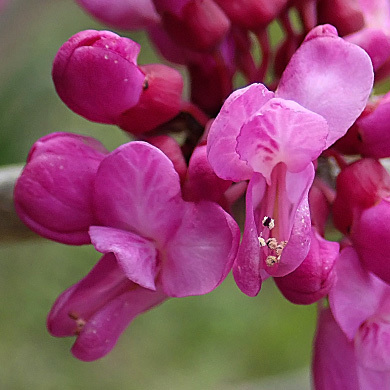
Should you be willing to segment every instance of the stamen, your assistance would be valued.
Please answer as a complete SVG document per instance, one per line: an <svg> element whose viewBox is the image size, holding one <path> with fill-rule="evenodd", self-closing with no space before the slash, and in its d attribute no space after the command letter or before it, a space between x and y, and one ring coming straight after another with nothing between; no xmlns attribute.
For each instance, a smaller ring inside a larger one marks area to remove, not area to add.
<svg viewBox="0 0 390 390"><path fill-rule="evenodd" d="M266 242L263 237L259 236L258 238L260 246L263 247L267 245Z"/></svg>
<svg viewBox="0 0 390 390"><path fill-rule="evenodd" d="M277 240L275 239L277 238L272 237L268 239L267 239L266 243L268 247L272 250L275 250L277 248L278 244Z"/></svg>
<svg viewBox="0 0 390 390"><path fill-rule="evenodd" d="M80 318L78 314L74 312L69 312L68 315L72 320L75 320L76 324L76 328L74 331L75 335L79 335L81 332L86 323L86 322L84 319Z"/></svg>
<svg viewBox="0 0 390 390"><path fill-rule="evenodd" d="M277 263L279 263L280 259L280 256L276 257L276 256L269 255L269 257L268 255L265 261L267 265L267 266L272 267Z"/></svg>
<svg viewBox="0 0 390 390"><path fill-rule="evenodd" d="M275 223L274 219L271 218L267 216L265 216L262 221L262 225L270 229L271 230L275 227Z"/></svg>

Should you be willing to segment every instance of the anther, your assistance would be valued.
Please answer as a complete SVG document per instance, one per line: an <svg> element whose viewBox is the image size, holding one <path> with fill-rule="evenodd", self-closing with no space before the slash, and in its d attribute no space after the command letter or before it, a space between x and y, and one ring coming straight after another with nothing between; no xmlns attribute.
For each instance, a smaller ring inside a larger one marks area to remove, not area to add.
<svg viewBox="0 0 390 390"><path fill-rule="evenodd" d="M263 237L259 236L258 238L260 246L263 247L267 245L266 242Z"/></svg>
<svg viewBox="0 0 390 390"><path fill-rule="evenodd" d="M272 237L268 239L267 238L266 244L271 250L275 250L277 248L278 244L277 240L275 239L277 238Z"/></svg>
<svg viewBox="0 0 390 390"><path fill-rule="evenodd" d="M280 259L280 256L277 257L272 255L271 255L267 256L267 257L265 261L267 265L267 266L272 267L277 263L279 263Z"/></svg>
<svg viewBox="0 0 390 390"><path fill-rule="evenodd" d="M271 218L267 216L265 216L262 221L262 225L270 229L271 231L275 226L275 224L274 219Z"/></svg>

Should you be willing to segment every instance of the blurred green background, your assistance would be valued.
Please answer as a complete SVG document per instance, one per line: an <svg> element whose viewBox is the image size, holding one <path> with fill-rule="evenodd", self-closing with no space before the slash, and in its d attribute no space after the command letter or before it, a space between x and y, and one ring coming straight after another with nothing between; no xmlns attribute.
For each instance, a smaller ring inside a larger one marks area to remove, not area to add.
<svg viewBox="0 0 390 390"><path fill-rule="evenodd" d="M310 364L311 344L315 326L315 307L295 306L284 300L271 281L267 281L258 297L250 299L240 292L230 277L214 292L205 296L171 300L154 310L136 319L123 335L115 349L106 357L96 362L86 363L76 360L69 352L73 339L54 339L46 332L45 323L46 316L58 294L84 276L100 256L90 247L69 247L43 240L3 244L0 248L0 389L173 389L238 389L244 383L256 383L266 377L300 369ZM100 139L110 150L129 139L116 128L89 122L69 111L56 95L51 80L51 63L60 45L78 31L90 28L105 29L87 15L71 0L10 0L9 5L0 16L0 166L24 162L30 147L37 138L54 131L67 131L90 135ZM142 33L128 35L144 44L139 59L140 64L156 61Z"/></svg>

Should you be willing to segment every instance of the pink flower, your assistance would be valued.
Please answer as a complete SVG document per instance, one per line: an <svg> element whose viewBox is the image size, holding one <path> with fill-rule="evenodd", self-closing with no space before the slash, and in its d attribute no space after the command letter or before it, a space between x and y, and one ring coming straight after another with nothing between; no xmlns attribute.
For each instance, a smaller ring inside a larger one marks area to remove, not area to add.
<svg viewBox="0 0 390 390"><path fill-rule="evenodd" d="M274 1L260 0L243 0L239 1L223 0L215 0L216 3L222 8L233 24L247 29L257 31L265 27L276 18L279 14L286 6L288 2L287 0L278 0Z"/></svg>
<svg viewBox="0 0 390 390"><path fill-rule="evenodd" d="M390 357L388 353L390 342L390 286L366 271L361 267L356 253L352 247L347 247L342 251L339 259L336 264L337 279L329 295L329 301L334 320L328 310L321 314L319 328L316 339L314 361L313 365L316 390L335 389L367 390L386 389L390 387Z"/></svg>
<svg viewBox="0 0 390 390"><path fill-rule="evenodd" d="M336 143L336 148L343 153L350 154L360 154L365 157L380 158L390 157L390 92L382 96L374 96L369 102L361 115L343 138Z"/></svg>
<svg viewBox="0 0 390 390"><path fill-rule="evenodd" d="M330 290L335 280L336 275L334 271L334 265L339 253L339 243L328 241L323 238L312 228L309 251L306 257L300 265L292 272L286 276L273 278L276 284L286 299L296 304L311 304L326 296Z"/></svg>
<svg viewBox="0 0 390 390"><path fill-rule="evenodd" d="M103 23L104 23L118 29L129 30L134 30L146 28L159 22L160 18L155 9L152 0L77 0L78 3L87 11Z"/></svg>
<svg viewBox="0 0 390 390"><path fill-rule="evenodd" d="M307 196L314 177L313 160L345 133L363 110L371 90L373 81L372 65L366 53L358 47L342 40L331 26L319 26L310 32L301 46L292 58L283 75L275 93L268 91L262 84L254 84L235 92L228 98L211 127L208 139L208 159L218 177L233 181L250 180L246 198L246 220L243 238L233 270L235 280L242 291L251 296L259 293L262 278L269 276L284 276L296 269L308 253L310 241L310 218ZM274 238L282 248L278 253L267 245L268 238Z"/></svg>
<svg viewBox="0 0 390 390"><path fill-rule="evenodd" d="M97 223L93 213L92 196L94 181L98 167L108 151L95 139L74 134L54 133L39 139L33 146L28 156L27 163L15 186L14 195L15 208L20 218L26 225L37 233L47 238L63 243L75 245L88 244L90 240L88 230L90 226Z"/></svg>
<svg viewBox="0 0 390 390"><path fill-rule="evenodd" d="M388 222L390 215L390 176L386 170L378 161L371 159L362 159L344 168L337 178L337 195L333 207L334 222L336 227L346 234L352 242L364 267L390 284L390 269L388 265L389 241L390 228Z"/></svg>
<svg viewBox="0 0 390 390"><path fill-rule="evenodd" d="M210 52L223 40L230 27L230 21L217 4L212 0L153 0L157 11L161 17L163 26L173 40L181 46L198 51Z"/></svg>
<svg viewBox="0 0 390 390"><path fill-rule="evenodd" d="M54 60L52 74L57 93L67 106L75 112L89 120L97 122L117 125L127 131L139 134L153 129L157 126L173 118L180 112L183 81L179 72L167 66L158 64L139 67L136 60L140 50L140 45L127 38L123 38L109 31L86 30L76 34L63 44L59 50Z"/></svg>
<svg viewBox="0 0 390 390"><path fill-rule="evenodd" d="M96 174L93 196L94 212L99 223L89 229L91 240L96 249L105 255L87 277L61 295L49 316L48 326L53 335L60 336L79 335L73 351L82 360L94 360L108 353L127 324L135 315L159 303L167 297L180 297L205 294L216 288L229 273L236 254L240 234L236 222L215 203L204 201L193 203L183 201L180 186L180 179L171 162L163 152L145 142L133 142L121 146L103 159Z"/></svg>

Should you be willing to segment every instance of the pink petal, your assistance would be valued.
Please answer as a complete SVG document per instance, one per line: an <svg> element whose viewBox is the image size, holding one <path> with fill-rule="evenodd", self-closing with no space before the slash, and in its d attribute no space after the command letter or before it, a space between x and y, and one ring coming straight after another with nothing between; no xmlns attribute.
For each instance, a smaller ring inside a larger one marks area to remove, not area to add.
<svg viewBox="0 0 390 390"><path fill-rule="evenodd" d="M321 311L314 344L314 348L313 365L312 365L315 390L368 390L359 386L357 375L356 362L354 354L353 344L345 336L335 321L330 310L326 309Z"/></svg>
<svg viewBox="0 0 390 390"><path fill-rule="evenodd" d="M243 126L237 138L237 151L240 156L241 160L247 161L249 166L255 171L263 174L269 184L273 168L280 162L286 163L288 171L295 172L301 171L316 158L325 148L326 138L328 134L328 127L326 121L321 116L307 110L295 102L274 98L264 104Z"/></svg>
<svg viewBox="0 0 390 390"><path fill-rule="evenodd" d="M115 28L125 30L133 30L142 29L158 23L160 19L154 7L152 0L87 0L77 0L78 3L99 20Z"/></svg>
<svg viewBox="0 0 390 390"><path fill-rule="evenodd" d="M59 50L54 60L52 74L57 93L67 106L80 115L90 120L103 123L115 123L120 114L135 105L139 100L145 76L137 66L136 61L140 46L128 38L123 38L112 32L88 30L79 33L69 39Z"/></svg>
<svg viewBox="0 0 390 390"><path fill-rule="evenodd" d="M51 310L48 316L47 323L48 330L53 336L60 337L70 336L74 335L77 329L76 323L74 317L81 318L86 321L111 300L125 292L136 288L136 285L127 279L123 272L118 266L115 256L112 254L106 254L100 260L86 276L78 282L66 290L58 297Z"/></svg>
<svg viewBox="0 0 390 390"><path fill-rule="evenodd" d="M77 245L90 243L88 229L90 225L96 223L92 208L92 189L98 167L107 152L101 143L93 138L64 133L53 133L38 140L33 146L29 154L27 164L17 182L14 191L14 202L16 211L23 222L33 230L44 237L63 243Z"/></svg>
<svg viewBox="0 0 390 390"><path fill-rule="evenodd" d="M164 301L167 297L159 291L155 292L142 288L128 280L118 265L115 256L111 253L103 256L87 276L61 294L56 301L48 315L47 326L50 333L55 337L78 336L71 352L80 360L91 361L102 357L113 348L120 335L132 320L138 315Z"/></svg>
<svg viewBox="0 0 390 390"><path fill-rule="evenodd" d="M329 134L326 145L328 147L344 134L364 109L373 85L373 72L370 58L364 50L336 36L331 36L328 31L324 36L319 35L315 38L305 41L293 56L283 74L276 93L276 97L293 100L308 109L321 115L327 120L329 128Z"/></svg>
<svg viewBox="0 0 390 390"><path fill-rule="evenodd" d="M262 282L261 271L261 255L260 246L258 238L259 234L257 228L254 217L254 209L261 200L266 188L266 183L262 175L255 173L249 183L246 195L246 216L243 236L233 268L233 275L236 283L242 292L249 296L256 296L260 291Z"/></svg>
<svg viewBox="0 0 390 390"><path fill-rule="evenodd" d="M375 71L381 67L389 58L390 54L390 40L384 31L378 29L372 28L365 28L355 33L347 36L345 38L347 41L357 45L362 48L367 52L371 59Z"/></svg>
<svg viewBox="0 0 390 390"><path fill-rule="evenodd" d="M364 325L360 327L355 338L355 348L357 360L364 367L376 371L386 371L390 374L390 356L389 352L390 348L390 325L387 318L382 319L380 318L376 318L371 320L366 321Z"/></svg>
<svg viewBox="0 0 390 390"><path fill-rule="evenodd" d="M115 345L119 337L133 319L142 313L162 303L167 297L160 292L154 292L138 287L136 289L124 293L115 299L109 302L103 307L87 322L72 348L72 352L75 357L84 361L92 361L100 358L106 355Z"/></svg>
<svg viewBox="0 0 390 390"><path fill-rule="evenodd" d="M169 296L176 297L205 294L216 288L228 274L235 258L240 236L238 227L231 217L216 204L206 201L197 203L186 203L186 209L182 220L182 224L176 234L167 244L161 272L161 280L164 292Z"/></svg>
<svg viewBox="0 0 390 390"><path fill-rule="evenodd" d="M127 278L145 288L156 290L155 284L157 255L156 250L153 243L133 233L121 230L105 227L95 226L91 226L89 231L94 248L102 253L114 253L119 265Z"/></svg>
<svg viewBox="0 0 390 390"><path fill-rule="evenodd" d="M161 245L174 234L181 222L184 206L181 198L180 179L172 163L165 154L158 149L144 142L137 141L123 145L106 157L100 165L96 179L94 201L96 216L102 225L130 231L148 239L154 240Z"/></svg>
<svg viewBox="0 0 390 390"><path fill-rule="evenodd" d="M388 198L382 200L374 206L363 210L359 219L354 222L350 237L354 245L359 256L360 260L365 268L390 284L390 273L389 260L390 240L389 242L390 227L388 222L390 217L390 202Z"/></svg>
<svg viewBox="0 0 390 390"><path fill-rule="evenodd" d="M386 389L390 388L390 371L382 371L367 369L359 365L357 367L360 388L358 389L365 390L371 390Z"/></svg>
<svg viewBox="0 0 390 390"><path fill-rule="evenodd" d="M268 267L265 269L268 274L274 277L284 276L295 270L303 261L307 255L310 247L310 237L311 227L310 214L307 195L307 191L295 212L294 220L290 236L281 256L280 262L276 264L272 267Z"/></svg>
<svg viewBox="0 0 390 390"><path fill-rule="evenodd" d="M208 157L210 164L218 176L226 180L239 181L249 179L252 174L252 170L245 161L240 160L239 156L236 151L237 141L241 126L259 110L267 101L273 97L273 93L269 91L261 84L253 84L245 88L240 89L232 93L226 100L220 112L212 124L209 133L207 142L208 152Z"/></svg>
<svg viewBox="0 0 390 390"><path fill-rule="evenodd" d="M356 253L352 247L347 247L341 251L340 257L337 261L335 266L337 278L329 294L329 301L332 312L336 320L348 338L352 340L362 323L376 312L381 299L382 287L371 275L362 268Z"/></svg>

